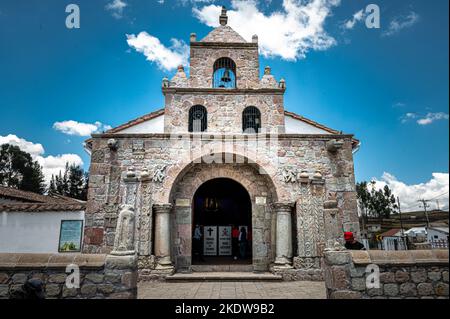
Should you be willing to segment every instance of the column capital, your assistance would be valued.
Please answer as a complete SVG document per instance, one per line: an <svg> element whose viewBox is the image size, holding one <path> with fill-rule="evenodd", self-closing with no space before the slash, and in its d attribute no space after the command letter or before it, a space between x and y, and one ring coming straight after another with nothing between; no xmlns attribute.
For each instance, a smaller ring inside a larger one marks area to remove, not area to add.
<svg viewBox="0 0 450 319"><path fill-rule="evenodd" d="M172 209L173 205L171 204L154 204L153 207L154 212L157 213L170 213Z"/></svg>
<svg viewBox="0 0 450 319"><path fill-rule="evenodd" d="M295 205L295 203L291 202L277 202L273 204L273 206L276 212L279 213L285 212L286 213L291 213L293 208Z"/></svg>

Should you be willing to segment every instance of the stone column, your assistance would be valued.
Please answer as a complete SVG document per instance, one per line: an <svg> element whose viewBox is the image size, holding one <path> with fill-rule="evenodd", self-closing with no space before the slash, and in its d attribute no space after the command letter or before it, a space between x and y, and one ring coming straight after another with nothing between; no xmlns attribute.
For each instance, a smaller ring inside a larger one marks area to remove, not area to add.
<svg viewBox="0 0 450 319"><path fill-rule="evenodd" d="M275 266L281 266L290 267L292 263L293 250L292 246L292 210L295 204L291 203L275 203L274 206L277 218L276 219L276 253Z"/></svg>
<svg viewBox="0 0 450 319"><path fill-rule="evenodd" d="M155 256L157 257L158 261L157 269L172 269L173 267L170 254L170 242L171 238L170 233L170 213L172 208L172 204L154 204L153 208L155 215Z"/></svg>

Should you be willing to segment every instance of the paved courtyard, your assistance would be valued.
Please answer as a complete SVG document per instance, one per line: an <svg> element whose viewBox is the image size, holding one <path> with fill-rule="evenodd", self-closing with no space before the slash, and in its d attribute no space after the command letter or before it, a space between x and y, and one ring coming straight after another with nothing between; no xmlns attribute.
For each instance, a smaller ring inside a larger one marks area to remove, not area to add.
<svg viewBox="0 0 450 319"><path fill-rule="evenodd" d="M138 288L138 298L141 299L325 299L326 297L324 282L307 282L303 281L291 282L230 282L227 281L223 282L140 282Z"/></svg>

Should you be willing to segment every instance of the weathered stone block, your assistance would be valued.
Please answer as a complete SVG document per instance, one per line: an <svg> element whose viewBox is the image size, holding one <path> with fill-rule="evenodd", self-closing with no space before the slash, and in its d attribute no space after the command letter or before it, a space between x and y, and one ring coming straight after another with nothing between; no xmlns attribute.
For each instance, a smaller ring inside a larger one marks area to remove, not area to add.
<svg viewBox="0 0 450 319"><path fill-rule="evenodd" d="M90 273L86 275L85 278L87 280L94 283L102 283L104 279L105 276L103 274L95 273Z"/></svg>
<svg viewBox="0 0 450 319"><path fill-rule="evenodd" d="M433 293L433 285L430 283L419 283L417 286L418 294L421 296L425 296L432 295Z"/></svg>
<svg viewBox="0 0 450 319"><path fill-rule="evenodd" d="M345 268L346 267L338 266L333 266L331 276L332 274L332 280L334 288L335 289L342 290L347 289L351 286L349 281L351 279L347 277L347 272Z"/></svg>
<svg viewBox="0 0 450 319"><path fill-rule="evenodd" d="M48 282L53 283L65 283L67 276L66 274L53 274L48 277Z"/></svg>
<svg viewBox="0 0 450 319"><path fill-rule="evenodd" d="M380 286L380 288L371 288L367 290L367 294L370 296L382 296L383 294L383 290Z"/></svg>
<svg viewBox="0 0 450 319"><path fill-rule="evenodd" d="M437 281L441 280L441 273L438 271L430 271L432 272L428 272L428 277L430 280L434 282Z"/></svg>
<svg viewBox="0 0 450 319"><path fill-rule="evenodd" d="M449 296L449 285L445 283L437 283L435 286L435 291L436 295L441 296Z"/></svg>
<svg viewBox="0 0 450 319"><path fill-rule="evenodd" d="M427 278L427 274L426 270L422 270L424 269L417 271L415 271L411 272L411 280L415 283L417 283L426 282Z"/></svg>
<svg viewBox="0 0 450 319"><path fill-rule="evenodd" d="M105 273L105 282L114 283L120 283L121 281L121 274L112 272L109 272Z"/></svg>
<svg viewBox="0 0 450 319"><path fill-rule="evenodd" d="M347 251L331 251L325 253L325 258L326 262L330 265L338 265L349 264L351 261L351 254Z"/></svg>
<svg viewBox="0 0 450 319"><path fill-rule="evenodd" d="M137 286L137 278L138 280L137 272L127 272L122 275L121 282L126 288L133 288Z"/></svg>
<svg viewBox="0 0 450 319"><path fill-rule="evenodd" d="M398 295L399 289L398 285L397 284L389 283L384 285L384 294L391 297L396 296Z"/></svg>
<svg viewBox="0 0 450 319"><path fill-rule="evenodd" d="M9 275L6 273L0 273L0 284L5 284L7 283L9 279Z"/></svg>
<svg viewBox="0 0 450 319"><path fill-rule="evenodd" d="M45 288L45 295L49 297L55 297L59 296L59 295L61 291L61 286L57 284L47 284Z"/></svg>
<svg viewBox="0 0 450 319"><path fill-rule="evenodd" d="M417 289L415 284L413 283L404 283L400 285L400 294L406 296L416 296L417 294Z"/></svg>
<svg viewBox="0 0 450 319"><path fill-rule="evenodd" d="M447 283L449 282L449 272L447 271L443 271L442 274L443 281Z"/></svg>
<svg viewBox="0 0 450 319"><path fill-rule="evenodd" d="M395 278L397 282L402 283L406 282L410 280L410 276L408 272L404 271L397 271L395 274Z"/></svg>
<svg viewBox="0 0 450 319"><path fill-rule="evenodd" d="M95 295L97 292L97 286L93 284L86 284L81 287L81 294L85 296L89 296L90 297L95 296Z"/></svg>
<svg viewBox="0 0 450 319"><path fill-rule="evenodd" d="M8 285L0 284L0 297L7 297L9 292L9 287Z"/></svg>
<svg viewBox="0 0 450 319"><path fill-rule="evenodd" d="M63 285L62 292L62 298L68 298L75 297L79 294L78 293L79 290L75 288L67 288L67 286Z"/></svg>
<svg viewBox="0 0 450 319"><path fill-rule="evenodd" d="M365 291L366 287L366 282L365 278L353 278L352 281L352 289L358 291Z"/></svg>
<svg viewBox="0 0 450 319"><path fill-rule="evenodd" d="M114 285L110 284L101 284L97 286L98 291L103 294L108 295L114 292Z"/></svg>
<svg viewBox="0 0 450 319"><path fill-rule="evenodd" d="M380 274L380 282L383 283L394 283L396 282L395 278L395 274L391 272L383 272L381 273Z"/></svg>
<svg viewBox="0 0 450 319"><path fill-rule="evenodd" d="M23 273L17 273L13 275L11 279L14 284L22 284L26 282L28 278L28 275Z"/></svg>

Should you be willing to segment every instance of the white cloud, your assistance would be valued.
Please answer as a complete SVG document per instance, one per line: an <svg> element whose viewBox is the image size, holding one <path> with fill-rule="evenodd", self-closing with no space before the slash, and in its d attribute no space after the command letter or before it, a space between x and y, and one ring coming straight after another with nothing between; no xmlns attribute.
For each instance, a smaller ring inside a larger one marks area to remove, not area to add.
<svg viewBox="0 0 450 319"><path fill-rule="evenodd" d="M353 29L358 22L362 21L365 16L364 10L360 10L353 15L352 18L344 22L344 23L342 26L343 28L348 30Z"/></svg>
<svg viewBox="0 0 450 319"><path fill-rule="evenodd" d="M102 124L101 122L95 122L94 124L84 123L76 122L78 121L68 120L70 121L56 122L52 125L54 129L68 135L83 136L85 137L90 136L94 133L97 133L111 129L109 125Z"/></svg>
<svg viewBox="0 0 450 319"><path fill-rule="evenodd" d="M420 125L427 125L431 124L435 121L440 120L449 120L449 114L441 112L437 112L439 113L429 113L424 117L419 119L417 122Z"/></svg>
<svg viewBox="0 0 450 319"><path fill-rule="evenodd" d="M161 43L159 39L145 32L140 32L137 36L133 35L127 35L127 41L128 45L146 56L147 60L156 63L160 69L167 71L175 69L180 65L188 66L189 48L183 41L175 39L171 39L172 45L168 48Z"/></svg>
<svg viewBox="0 0 450 319"><path fill-rule="evenodd" d="M401 123L403 123L403 124L408 122L409 121L413 119L415 119L419 116L415 113L410 112L408 113L407 113L400 117Z"/></svg>
<svg viewBox="0 0 450 319"><path fill-rule="evenodd" d="M430 203L431 209L437 208L437 199L439 202L440 209L447 210L449 209L449 173L432 173L433 178L424 183L409 185L400 181L394 176L385 172L380 180L375 180L377 189L382 189L386 184L391 189L394 195L399 197L402 211L408 211L421 210L419 199L433 200Z"/></svg>
<svg viewBox="0 0 450 319"><path fill-rule="evenodd" d="M257 8L257 1L253 0L246 1L242 0L232 0L232 10L228 11L228 24L248 41L251 41L253 35L258 35L261 54L267 57L281 57L282 59L295 61L299 58L305 58L307 53L311 50L325 50L336 44L336 40L328 34L324 29L326 19L331 15L332 8L340 4L340 0L311 0L305 1L283 0L283 11L276 11L266 15ZM219 18L221 7L216 5L210 5L199 9L193 7L193 15L203 23L211 27L217 27L219 23Z"/></svg>
<svg viewBox="0 0 450 319"><path fill-rule="evenodd" d="M9 144L17 146L23 151L28 152L32 156L33 160L38 161L42 167L44 176L47 184L50 181L52 174L57 174L61 171L64 171L66 163L82 166L83 164L81 157L75 154L63 154L55 156L44 156L45 151L42 145L38 143L34 143L18 137L11 134L6 136L0 136L0 144Z"/></svg>
<svg viewBox="0 0 450 319"><path fill-rule="evenodd" d="M113 0L112 2L108 3L105 7L106 10L110 11L113 17L117 19L121 19L123 16L123 9L129 5L125 2L121 0Z"/></svg>
<svg viewBox="0 0 450 319"><path fill-rule="evenodd" d="M406 28L412 27L414 25L419 21L419 16L416 12L411 11L408 15L404 16L395 17L390 23L387 31L383 32L382 35L385 36L392 36L398 33L402 30Z"/></svg>
<svg viewBox="0 0 450 319"><path fill-rule="evenodd" d="M9 134L11 135L3 136L0 135L0 145L4 144L8 144L12 145L17 146L23 151L28 153L33 157L35 157L43 154L44 153L44 149L42 145L41 144L37 144L27 141L24 139L20 138L15 135Z"/></svg>
<svg viewBox="0 0 450 319"><path fill-rule="evenodd" d="M436 121L441 120L449 120L449 114L443 112L439 112L435 113L430 112L425 115L420 116L416 113L407 113L400 117L401 123L406 123L410 121L411 120L416 120L416 123L423 126L431 124Z"/></svg>

